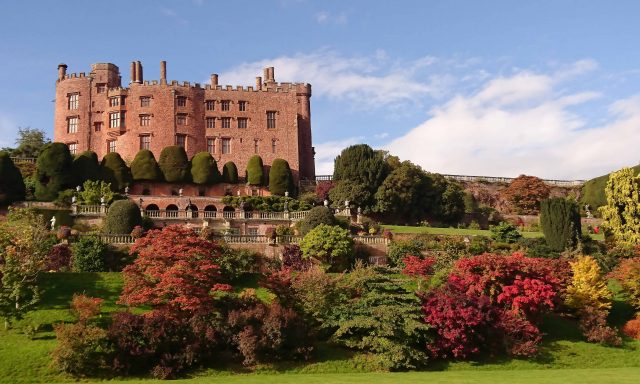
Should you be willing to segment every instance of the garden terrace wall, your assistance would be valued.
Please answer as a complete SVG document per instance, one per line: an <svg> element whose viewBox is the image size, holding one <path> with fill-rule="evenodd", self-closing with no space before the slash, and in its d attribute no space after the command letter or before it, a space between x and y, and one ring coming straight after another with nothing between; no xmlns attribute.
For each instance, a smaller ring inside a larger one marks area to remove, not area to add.
<svg viewBox="0 0 640 384"><path fill-rule="evenodd" d="M200 185L189 183L142 182L136 182L130 187L129 192L132 196L141 195L144 199L144 196L171 196L175 197L179 195L179 190L182 189L182 197L201 197L206 196L210 197L221 196L269 196L271 195L267 187L253 186L242 184L237 184L219 183L212 185Z"/></svg>

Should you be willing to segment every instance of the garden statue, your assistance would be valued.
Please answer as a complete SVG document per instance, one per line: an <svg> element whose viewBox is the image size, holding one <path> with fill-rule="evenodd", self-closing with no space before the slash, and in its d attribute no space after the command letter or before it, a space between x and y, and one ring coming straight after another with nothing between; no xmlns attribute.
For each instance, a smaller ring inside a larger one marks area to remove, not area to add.
<svg viewBox="0 0 640 384"><path fill-rule="evenodd" d="M181 187L178 191L179 196L182 196L183 194L183 190Z"/></svg>
<svg viewBox="0 0 640 384"><path fill-rule="evenodd" d="M50 220L51 228L51 230L54 230L55 228L56 219L54 215Z"/></svg>

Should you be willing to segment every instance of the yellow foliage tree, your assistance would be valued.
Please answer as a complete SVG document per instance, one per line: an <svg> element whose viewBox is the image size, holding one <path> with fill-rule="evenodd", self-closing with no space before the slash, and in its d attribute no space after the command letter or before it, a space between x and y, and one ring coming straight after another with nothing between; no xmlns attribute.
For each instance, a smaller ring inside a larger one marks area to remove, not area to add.
<svg viewBox="0 0 640 384"><path fill-rule="evenodd" d="M573 274L572 281L567 290L566 304L570 307L577 309L581 309L587 307L591 307L603 310L607 310L611 308L612 293L608 289L605 278L604 278L596 261L591 256L579 256L576 261L570 263Z"/></svg>
<svg viewBox="0 0 640 384"><path fill-rule="evenodd" d="M629 168L622 168L621 170L611 173L605 189L607 204L599 208L603 219L603 225L611 234L616 243L626 246L631 246L640 244L640 177L634 175L633 169Z"/></svg>

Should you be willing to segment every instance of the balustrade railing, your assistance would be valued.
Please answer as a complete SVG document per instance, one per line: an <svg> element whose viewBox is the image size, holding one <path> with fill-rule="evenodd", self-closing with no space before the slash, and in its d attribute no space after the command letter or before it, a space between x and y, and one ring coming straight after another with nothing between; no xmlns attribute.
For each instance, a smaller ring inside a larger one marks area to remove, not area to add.
<svg viewBox="0 0 640 384"><path fill-rule="evenodd" d="M99 216L107 213L108 209L108 207L107 206L95 205L76 205L75 210L76 208L76 215L95 216Z"/></svg>
<svg viewBox="0 0 640 384"><path fill-rule="evenodd" d="M509 183L516 178L504 177L481 176L459 175L441 175L446 178L458 181L478 182L499 183ZM564 180L546 179L541 180L547 184L557 186L567 187L580 186L584 184L585 180Z"/></svg>

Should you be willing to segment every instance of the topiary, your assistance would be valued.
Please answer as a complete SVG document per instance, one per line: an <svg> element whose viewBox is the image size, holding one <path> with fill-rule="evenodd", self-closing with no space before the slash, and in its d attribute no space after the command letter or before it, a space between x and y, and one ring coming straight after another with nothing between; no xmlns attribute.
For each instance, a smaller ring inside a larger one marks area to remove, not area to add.
<svg viewBox="0 0 640 384"><path fill-rule="evenodd" d="M223 172L222 176L223 182L228 183L234 184L238 183L238 173L236 165L232 162L230 161L226 163L225 163L223 168Z"/></svg>
<svg viewBox="0 0 640 384"><path fill-rule="evenodd" d="M247 180L248 184L253 185L262 185L264 180L264 167L262 159L259 155L253 155L249 160L247 164L246 175L247 173Z"/></svg>
<svg viewBox="0 0 640 384"><path fill-rule="evenodd" d="M101 171L96 152L90 151L85 151L78 155L77 155L73 161L73 170L76 180L79 185L88 180L97 181L101 179Z"/></svg>
<svg viewBox="0 0 640 384"><path fill-rule="evenodd" d="M551 198L553 199L542 200L540 208L540 221L547 245L554 251L562 251L567 248L572 248L576 246L581 232L581 224L578 205L573 201L562 198Z"/></svg>
<svg viewBox="0 0 640 384"><path fill-rule="evenodd" d="M95 236L84 236L72 245L72 268L74 272L103 272L106 270L105 257L109 247L101 241L99 237Z"/></svg>
<svg viewBox="0 0 640 384"><path fill-rule="evenodd" d="M318 225L323 224L329 225L331 226L336 224L336 219L334 215L330 209L323 206L319 206L311 209L305 218L298 222L298 229L301 236L304 236Z"/></svg>
<svg viewBox="0 0 640 384"><path fill-rule="evenodd" d="M220 181L220 176L215 159L207 152L198 152L191 160L191 178L194 183L204 185L210 185Z"/></svg>
<svg viewBox="0 0 640 384"><path fill-rule="evenodd" d="M291 170L287 161L283 159L278 158L273 161L269 174L269 190L274 195L283 195L287 192L292 193L294 188Z"/></svg>
<svg viewBox="0 0 640 384"><path fill-rule="evenodd" d="M161 153L159 159L159 166L166 181L173 183L188 181L190 166L188 158L185 149L180 146L170 146L164 148Z"/></svg>
<svg viewBox="0 0 640 384"><path fill-rule="evenodd" d="M24 199L26 191L24 181L19 169L15 165L7 152L0 152L0 180L3 180L0 183L0 205L9 204L15 201Z"/></svg>
<svg viewBox="0 0 640 384"><path fill-rule="evenodd" d="M43 201L51 201L56 198L59 192L65 189L74 187L73 165L73 161L67 145L57 142L46 145L42 152L38 157L36 164L37 169L35 195L36 199Z"/></svg>
<svg viewBox="0 0 640 384"><path fill-rule="evenodd" d="M154 155L150 150L142 149L136 155L131 165L131 170L133 181L162 181L162 174Z"/></svg>
<svg viewBox="0 0 640 384"><path fill-rule="evenodd" d="M119 200L110 205L104 224L104 229L105 233L116 234L130 234L134 227L142 224L142 220L139 208L135 203L129 200Z"/></svg>
<svg viewBox="0 0 640 384"><path fill-rule="evenodd" d="M132 182L131 172L124 161L118 153L112 152L104 156L101 163L102 178L105 182L110 183L112 191L117 192L122 190Z"/></svg>

